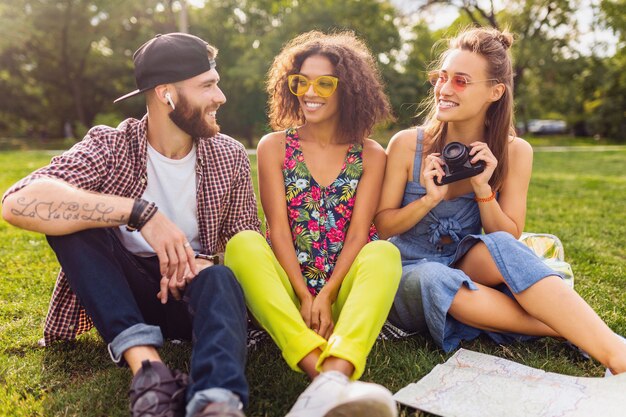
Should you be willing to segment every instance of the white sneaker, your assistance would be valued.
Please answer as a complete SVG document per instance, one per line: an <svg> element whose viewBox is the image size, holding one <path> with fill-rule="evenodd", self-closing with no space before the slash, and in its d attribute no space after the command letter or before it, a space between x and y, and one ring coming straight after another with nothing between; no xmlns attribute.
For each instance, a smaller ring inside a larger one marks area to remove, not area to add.
<svg viewBox="0 0 626 417"><path fill-rule="evenodd" d="M337 403L340 395L343 391L350 383L349 378L340 372L336 371L321 372L302 393L298 398L286 417L322 417L333 406Z"/></svg>
<svg viewBox="0 0 626 417"><path fill-rule="evenodd" d="M378 384L356 381L350 383L345 389L336 405L327 411L323 416L328 417L397 417L398 413L395 401L390 391L384 387Z"/></svg>
<svg viewBox="0 0 626 417"><path fill-rule="evenodd" d="M360 416L375 417L397 417L397 409L390 391L377 384L361 382L350 382L346 376L336 371L321 373L300 396L286 417L356 417Z"/></svg>

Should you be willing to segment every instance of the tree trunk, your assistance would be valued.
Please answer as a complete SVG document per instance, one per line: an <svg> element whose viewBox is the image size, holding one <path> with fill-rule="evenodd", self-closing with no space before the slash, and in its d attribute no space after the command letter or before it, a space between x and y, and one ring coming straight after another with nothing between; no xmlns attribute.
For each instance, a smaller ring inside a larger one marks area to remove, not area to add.
<svg viewBox="0 0 626 417"><path fill-rule="evenodd" d="M188 33L188 18L187 1L185 0L179 0L179 2L181 9L179 16L179 26L178 31L184 33Z"/></svg>
<svg viewBox="0 0 626 417"><path fill-rule="evenodd" d="M254 138L254 127L252 126L247 126L245 130L244 138L246 143L245 146L249 149L255 149Z"/></svg>
<svg viewBox="0 0 626 417"><path fill-rule="evenodd" d="M82 89L80 85L80 80L74 79L70 80L72 93L77 119L81 122L83 126L89 128L90 122L87 118L83 105L82 94Z"/></svg>

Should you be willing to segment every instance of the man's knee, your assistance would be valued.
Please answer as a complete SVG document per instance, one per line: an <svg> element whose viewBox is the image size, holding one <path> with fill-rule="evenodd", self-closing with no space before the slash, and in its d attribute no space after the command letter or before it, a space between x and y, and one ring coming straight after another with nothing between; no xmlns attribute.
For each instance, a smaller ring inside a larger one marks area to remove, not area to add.
<svg viewBox="0 0 626 417"><path fill-rule="evenodd" d="M200 272L197 277L193 280L185 294L185 298L188 303L189 312L194 316L199 315L222 316L226 315L231 323L238 323L245 329L246 317L246 309L243 291L230 269L222 265L216 265L205 269Z"/></svg>
<svg viewBox="0 0 626 417"><path fill-rule="evenodd" d="M233 295L239 297L243 300L243 292L241 287L233 273L228 267L221 265L215 265L210 267L203 269L192 282L191 287L193 292L209 292L212 296Z"/></svg>
<svg viewBox="0 0 626 417"><path fill-rule="evenodd" d="M98 228L96 229L87 229L64 235L46 235L46 239L53 248L59 245L82 245L100 241L108 236L105 229Z"/></svg>

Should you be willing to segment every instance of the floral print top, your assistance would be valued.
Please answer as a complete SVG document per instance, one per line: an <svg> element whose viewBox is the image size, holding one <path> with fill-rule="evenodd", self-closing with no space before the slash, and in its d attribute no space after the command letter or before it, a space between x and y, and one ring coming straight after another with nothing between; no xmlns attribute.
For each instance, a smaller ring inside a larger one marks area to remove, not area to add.
<svg viewBox="0 0 626 417"><path fill-rule="evenodd" d="M324 187L317 183L307 168L300 146L298 132L294 127L286 131L286 146L283 170L287 208L294 246L301 271L306 281L309 291L316 296L332 274L337 259L342 249L354 207L358 183L363 171L361 144L352 144L349 148L339 175L329 186ZM377 239L375 227L371 224L369 240Z"/></svg>

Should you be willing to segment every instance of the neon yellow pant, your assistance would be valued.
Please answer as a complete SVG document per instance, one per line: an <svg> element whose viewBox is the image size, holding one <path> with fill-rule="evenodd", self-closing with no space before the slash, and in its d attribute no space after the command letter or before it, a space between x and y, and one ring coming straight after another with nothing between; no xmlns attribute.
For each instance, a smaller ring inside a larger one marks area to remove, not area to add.
<svg viewBox="0 0 626 417"><path fill-rule="evenodd" d="M368 243L361 250L343 281L336 301L333 305L334 332L328 341L307 327L299 311L299 301L286 274L265 239L258 233L251 231L243 231L234 236L227 244L224 264L231 269L242 286L247 305L253 316L270 335L281 350L284 358L292 369L299 371L298 363L308 354L317 348L323 351L316 367L319 371L325 358L332 356L349 361L356 369L351 379L358 379L364 371L367 356L379 333L391 307L401 276L401 263L399 251L394 245L386 241L376 241Z"/></svg>

